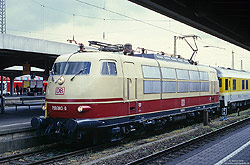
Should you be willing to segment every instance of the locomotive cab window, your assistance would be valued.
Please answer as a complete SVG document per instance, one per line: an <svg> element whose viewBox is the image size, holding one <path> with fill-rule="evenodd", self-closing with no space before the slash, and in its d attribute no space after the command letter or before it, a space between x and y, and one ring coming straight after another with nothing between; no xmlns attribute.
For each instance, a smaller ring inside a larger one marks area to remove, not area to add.
<svg viewBox="0 0 250 165"><path fill-rule="evenodd" d="M90 70L91 63L89 62L68 62L68 64L65 74L68 75L75 75L73 74L82 75L88 75L90 71Z"/></svg>
<svg viewBox="0 0 250 165"><path fill-rule="evenodd" d="M51 73L53 75L59 75L63 74L66 64L66 62L57 62L59 63L54 63Z"/></svg>
<svg viewBox="0 0 250 165"><path fill-rule="evenodd" d="M248 90L248 80L246 80L246 90Z"/></svg>
<svg viewBox="0 0 250 165"><path fill-rule="evenodd" d="M90 73L90 71L91 63L89 62L58 62L59 63L55 63L53 66L51 74L54 75L63 75L61 74L70 75L76 75L74 74L82 75L86 75Z"/></svg>
<svg viewBox="0 0 250 165"><path fill-rule="evenodd" d="M111 75L116 76L117 74L116 63L114 62L104 62L102 63L102 67L101 74L104 75Z"/></svg>

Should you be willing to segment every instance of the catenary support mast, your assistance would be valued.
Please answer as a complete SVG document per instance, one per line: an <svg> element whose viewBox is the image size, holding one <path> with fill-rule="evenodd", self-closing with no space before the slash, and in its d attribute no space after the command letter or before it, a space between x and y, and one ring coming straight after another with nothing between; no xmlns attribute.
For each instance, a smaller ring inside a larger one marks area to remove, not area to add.
<svg viewBox="0 0 250 165"><path fill-rule="evenodd" d="M7 33L6 32L6 11L5 0L0 0L0 32L3 34Z"/></svg>

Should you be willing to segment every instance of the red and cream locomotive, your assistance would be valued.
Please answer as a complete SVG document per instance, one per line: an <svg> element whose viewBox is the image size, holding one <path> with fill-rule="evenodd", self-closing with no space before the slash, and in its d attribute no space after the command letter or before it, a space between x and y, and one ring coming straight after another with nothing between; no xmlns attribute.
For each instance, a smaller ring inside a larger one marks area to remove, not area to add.
<svg viewBox="0 0 250 165"><path fill-rule="evenodd" d="M117 52L112 48L105 51L107 47L102 47L102 51L86 51L60 56L56 59L48 81L46 97L45 112L45 117L33 118L31 122L32 126L39 130L40 134L45 135L58 135L65 139L74 139L83 140L91 138L95 135L104 139L116 140L132 132L142 131L148 127L156 127L165 126L167 123L182 120L194 119L200 117L204 110L218 111L220 106L219 99L219 84L216 70L210 67L199 65L191 65L188 60L156 54L138 54ZM120 45L115 47L120 49Z"/></svg>

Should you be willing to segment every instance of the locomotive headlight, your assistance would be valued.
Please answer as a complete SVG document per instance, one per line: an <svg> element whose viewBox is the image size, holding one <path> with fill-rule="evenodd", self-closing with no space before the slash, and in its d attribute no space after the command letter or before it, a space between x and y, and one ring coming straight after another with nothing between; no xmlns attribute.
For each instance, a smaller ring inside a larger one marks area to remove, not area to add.
<svg viewBox="0 0 250 165"><path fill-rule="evenodd" d="M81 106L78 107L78 112L82 113L81 112L83 111L83 107Z"/></svg>
<svg viewBox="0 0 250 165"><path fill-rule="evenodd" d="M60 77L58 81L58 84L61 85L65 82L65 81L64 77Z"/></svg>
<svg viewBox="0 0 250 165"><path fill-rule="evenodd" d="M91 107L89 106L79 106L77 109L77 110L79 113L84 112L91 110Z"/></svg>

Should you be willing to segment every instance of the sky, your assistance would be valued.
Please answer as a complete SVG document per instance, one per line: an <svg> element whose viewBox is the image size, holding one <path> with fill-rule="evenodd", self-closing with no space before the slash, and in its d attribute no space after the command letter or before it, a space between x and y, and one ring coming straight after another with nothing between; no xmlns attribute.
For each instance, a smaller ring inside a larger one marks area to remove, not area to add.
<svg viewBox="0 0 250 165"><path fill-rule="evenodd" d="M169 54L173 54L174 50L174 36L191 35L200 36L197 40L198 52L194 59L201 64L213 66L228 67L232 67L232 50L234 54L235 69L241 69L241 59L243 62L243 69L250 72L250 52L237 46L191 27L126 0L38 0L6 0L6 14L7 34L36 38L66 43L68 39L74 39L78 42L88 46L88 41L94 40L109 43L120 44L131 43L134 49L139 47L157 51L162 51ZM177 54L189 59L192 54L191 48L186 44L184 40L177 39ZM194 41L190 38L188 40L194 47Z"/></svg>

